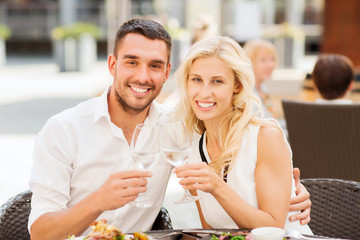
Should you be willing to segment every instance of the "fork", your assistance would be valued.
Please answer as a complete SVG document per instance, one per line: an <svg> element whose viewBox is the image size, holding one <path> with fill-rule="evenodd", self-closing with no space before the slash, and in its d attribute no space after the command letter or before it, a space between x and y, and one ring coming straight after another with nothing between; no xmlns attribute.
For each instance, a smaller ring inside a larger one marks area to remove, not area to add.
<svg viewBox="0 0 360 240"><path fill-rule="evenodd" d="M308 240L323 239L329 240L336 239L334 238L319 236L305 236L299 231L295 229L289 229L287 230L286 230L284 238L285 236L288 239L304 240Z"/></svg>

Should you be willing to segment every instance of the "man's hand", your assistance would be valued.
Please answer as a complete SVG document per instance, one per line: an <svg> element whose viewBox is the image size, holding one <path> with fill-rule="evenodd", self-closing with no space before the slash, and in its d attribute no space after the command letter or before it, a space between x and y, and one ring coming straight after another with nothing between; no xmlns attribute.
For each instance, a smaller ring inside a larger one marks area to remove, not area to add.
<svg viewBox="0 0 360 240"><path fill-rule="evenodd" d="M31 239L64 239L69 235L79 235L84 232L95 219L104 211L119 208L134 200L138 194L146 191L146 186L147 182L146 177L151 177L152 175L151 171L135 170L129 170L131 171L118 172L111 175L100 188L86 197L70 209L58 212L51 212L45 213L38 218L31 227Z"/></svg>
<svg viewBox="0 0 360 240"><path fill-rule="evenodd" d="M311 204L310 195L308 191L306 190L305 186L300 183L300 171L298 168L294 168L293 173L295 181L296 192L296 196L291 198L290 206L289 211L301 211L301 213L290 216L289 220L293 222L299 220L300 224L304 225L310 222L311 218L310 219Z"/></svg>
<svg viewBox="0 0 360 240"><path fill-rule="evenodd" d="M130 170L132 171L127 171L115 173L111 175L103 185L94 193L94 197L101 211L112 210L121 207L134 200L135 200L139 193L142 193L146 191L146 187L147 181L146 177L151 177L152 175L151 171L135 170Z"/></svg>

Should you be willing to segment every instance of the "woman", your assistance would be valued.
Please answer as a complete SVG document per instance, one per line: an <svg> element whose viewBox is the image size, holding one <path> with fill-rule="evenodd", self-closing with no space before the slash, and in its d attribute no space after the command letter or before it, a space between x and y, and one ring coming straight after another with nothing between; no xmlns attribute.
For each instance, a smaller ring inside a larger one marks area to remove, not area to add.
<svg viewBox="0 0 360 240"><path fill-rule="evenodd" d="M244 50L253 65L255 77L255 87L256 93L262 102L263 110L266 117L272 117L277 118L278 114L274 107L274 105L270 98L266 89L264 86L264 82L269 79L276 66L276 50L274 45L270 42L266 40L260 39L254 39L246 42L244 46Z"/></svg>
<svg viewBox="0 0 360 240"><path fill-rule="evenodd" d="M203 227L226 228L254 228L262 226L273 226L289 228L297 228L304 233L312 233L307 225L300 225L299 221L290 223L287 219L291 195L295 195L295 190L292 173L291 151L279 126L275 120L263 120L256 117L257 113L253 112L254 107L261 108L260 101L253 91L255 81L251 63L242 49L233 39L226 37L217 37L200 41L192 47L177 72L175 73L181 93L180 105L177 110L177 117L183 119L191 133L198 133L192 156L191 163L174 169L178 177L183 178L180 182L185 189L194 190L202 197L197 205Z"/></svg>

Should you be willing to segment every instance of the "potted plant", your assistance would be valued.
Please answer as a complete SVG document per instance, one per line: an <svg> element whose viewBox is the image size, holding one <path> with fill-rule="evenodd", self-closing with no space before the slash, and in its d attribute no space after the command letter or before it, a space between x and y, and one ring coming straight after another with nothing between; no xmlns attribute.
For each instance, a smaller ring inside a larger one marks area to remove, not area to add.
<svg viewBox="0 0 360 240"><path fill-rule="evenodd" d="M267 28L264 32L263 37L273 41L278 53L278 58L279 66L288 68L297 67L297 63L302 59L304 55L305 35L302 29L297 26L285 22L280 25L272 27Z"/></svg>
<svg viewBox="0 0 360 240"><path fill-rule="evenodd" d="M190 46L190 36L189 34L184 28L180 27L180 24L176 18L170 18L164 25L165 28L169 33L172 38L172 47L171 62L172 66L171 70L174 71L177 69L181 61L182 55L183 55L185 50L187 50Z"/></svg>
<svg viewBox="0 0 360 240"><path fill-rule="evenodd" d="M77 22L71 25L61 26L57 27L52 30L51 35L53 41L53 47L55 58L58 64L61 71L80 71L88 69L96 62L97 54L96 41L100 36L100 29L96 26L90 23Z"/></svg>
<svg viewBox="0 0 360 240"><path fill-rule="evenodd" d="M0 24L0 66L1 66L5 65L6 61L6 52L5 43L6 39L8 39L11 35L11 30L7 26Z"/></svg>

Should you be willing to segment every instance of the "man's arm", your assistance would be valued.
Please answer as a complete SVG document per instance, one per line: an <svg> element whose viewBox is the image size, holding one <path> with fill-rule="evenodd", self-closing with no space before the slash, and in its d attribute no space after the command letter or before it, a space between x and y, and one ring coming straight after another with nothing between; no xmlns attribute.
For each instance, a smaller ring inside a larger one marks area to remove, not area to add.
<svg viewBox="0 0 360 240"><path fill-rule="evenodd" d="M146 191L146 187L147 181L144 177L151 177L152 173L148 171L136 170L132 170L132 171L120 172L111 175L103 185L97 190L90 194L72 208L59 212L49 212L42 215L32 224L30 231L31 238L32 240L41 239L64 239L73 234L75 235L79 235L87 229L90 223L94 221L101 213L107 210L111 210L122 207L136 198L138 194Z"/></svg>
<svg viewBox="0 0 360 240"><path fill-rule="evenodd" d="M289 220L293 222L299 220L302 225L304 225L310 222L311 218L310 219L311 204L310 195L308 191L306 190L305 186L300 183L300 171L298 168L294 168L293 173L295 181L296 191L296 196L292 197L291 200L289 211L300 211L302 212L291 216Z"/></svg>

